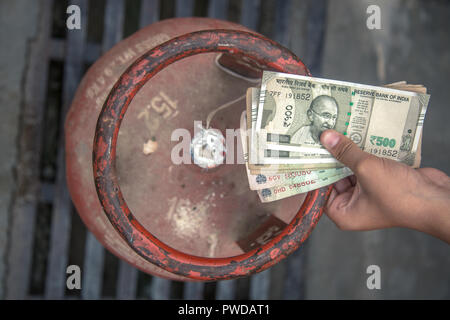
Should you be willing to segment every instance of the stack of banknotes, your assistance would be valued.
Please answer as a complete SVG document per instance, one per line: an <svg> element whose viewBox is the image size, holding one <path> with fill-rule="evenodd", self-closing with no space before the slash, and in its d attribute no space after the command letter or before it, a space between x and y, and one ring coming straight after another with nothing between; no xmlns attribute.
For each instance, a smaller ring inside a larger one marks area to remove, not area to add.
<svg viewBox="0 0 450 320"><path fill-rule="evenodd" d="M421 85L412 85L402 81L381 87L289 74L264 71L260 88L249 88L247 92L246 109L241 118L241 139L250 188L256 190L262 202L270 202L313 190L336 182L341 179L353 174L351 170L335 159L320 143L320 134L327 129L333 129L347 136L363 150L374 155L401 162L413 167L420 167L422 127L430 96L426 92L426 88Z"/></svg>

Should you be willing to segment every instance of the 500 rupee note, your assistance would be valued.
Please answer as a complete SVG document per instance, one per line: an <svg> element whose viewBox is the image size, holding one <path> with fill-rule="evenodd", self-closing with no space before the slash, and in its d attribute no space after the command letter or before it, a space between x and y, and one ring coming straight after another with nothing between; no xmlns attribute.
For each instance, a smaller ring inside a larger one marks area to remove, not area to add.
<svg viewBox="0 0 450 320"><path fill-rule="evenodd" d="M302 166L311 162L310 168L331 162L329 152L321 146L319 139L320 133L327 129L334 129L349 136L362 150L376 155L405 163L411 166L417 166L419 162L416 158L421 136L423 123L430 95L416 92L423 92L424 86L407 85L403 82L382 87L369 86L346 82L271 72L264 72L260 96L255 130L258 141L258 163L283 165L298 164ZM410 89L410 91L399 90L395 88ZM308 160L309 155L316 160Z"/></svg>
<svg viewBox="0 0 450 320"><path fill-rule="evenodd" d="M309 181L315 181L336 176L345 175L349 169L344 167L338 168L313 170L309 169L299 170L286 172L264 173L252 174L248 166L248 146L247 144L248 138L251 134L251 130L247 130L247 116L245 112L241 115L241 125L240 132L244 158L248 176L249 184L251 190L259 190L287 184L296 184L309 183Z"/></svg>
<svg viewBox="0 0 450 320"><path fill-rule="evenodd" d="M303 164L294 163L292 164L281 164L271 159L265 162L263 160L265 152L272 152L272 155L278 151L267 150L264 146L265 142L261 142L260 135L261 133L256 132L255 128L257 112L257 101L259 94L259 90L256 88L249 88L247 91L247 127L249 128L248 145L249 168L252 174L265 173L287 172L304 169L315 168L319 169L336 168L340 168L344 166L330 155L325 155L312 152L301 152L296 154L297 156L302 158L304 162ZM321 162L317 160L318 158L327 159Z"/></svg>

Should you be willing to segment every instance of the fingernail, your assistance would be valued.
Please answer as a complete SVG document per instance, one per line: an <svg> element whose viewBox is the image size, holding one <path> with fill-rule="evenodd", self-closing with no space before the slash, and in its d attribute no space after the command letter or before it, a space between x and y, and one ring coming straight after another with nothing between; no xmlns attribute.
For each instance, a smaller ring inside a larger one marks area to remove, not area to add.
<svg viewBox="0 0 450 320"><path fill-rule="evenodd" d="M323 143L326 148L333 148L338 144L340 137L338 133L334 131L326 130L328 131L323 132L321 136L322 143Z"/></svg>

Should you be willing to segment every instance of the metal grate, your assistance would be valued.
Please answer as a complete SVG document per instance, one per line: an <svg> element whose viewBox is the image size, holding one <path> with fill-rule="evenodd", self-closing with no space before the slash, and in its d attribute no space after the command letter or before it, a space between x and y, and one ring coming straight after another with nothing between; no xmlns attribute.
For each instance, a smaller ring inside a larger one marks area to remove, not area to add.
<svg viewBox="0 0 450 320"><path fill-rule="evenodd" d="M17 172L17 190L14 197L7 255L6 298L13 299L264 299L304 299L305 253L307 245L271 269L256 275L242 279L207 283L185 283L167 280L145 274L110 254L83 225L73 206L66 186L65 173L63 127L65 116L76 89L87 67L120 40L142 27L164 18L190 16L206 16L238 22L279 42L290 49L305 61L313 74L319 75L327 4L326 0L304 1L278 0L263 1L259 0L197 0L160 1L156 0L87 0L61 1L43 0L40 4L39 36L31 43L25 82L25 95L22 113ZM66 290L66 267L72 263L82 267L82 290ZM81 9L81 29L74 32L65 30L66 7L76 3Z"/></svg>

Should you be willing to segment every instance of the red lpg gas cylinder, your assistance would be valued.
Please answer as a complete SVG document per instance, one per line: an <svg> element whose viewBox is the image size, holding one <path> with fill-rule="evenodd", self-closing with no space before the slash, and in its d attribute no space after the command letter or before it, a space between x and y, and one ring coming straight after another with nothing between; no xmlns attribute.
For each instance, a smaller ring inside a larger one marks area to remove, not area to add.
<svg viewBox="0 0 450 320"><path fill-rule="evenodd" d="M261 203L256 193L249 189L245 164L222 164L213 169L205 169L195 164L175 164L171 157L172 149L180 142L171 140L173 131L183 127L193 134L195 120L205 122L207 117L220 106L245 94L247 88L256 85L251 80L260 77L263 69L309 75L308 70L296 56L278 44L237 24L207 18L180 18L158 22L143 29L119 43L98 60L89 70L80 84L65 122L67 178L69 190L77 211L88 228L109 251L145 272L174 280L211 280L228 279L259 272L273 265L297 249L308 236L322 214L323 206L330 191L329 187L271 203ZM240 128L240 115L245 109L245 98L213 114L211 126L225 134L226 129Z"/></svg>

